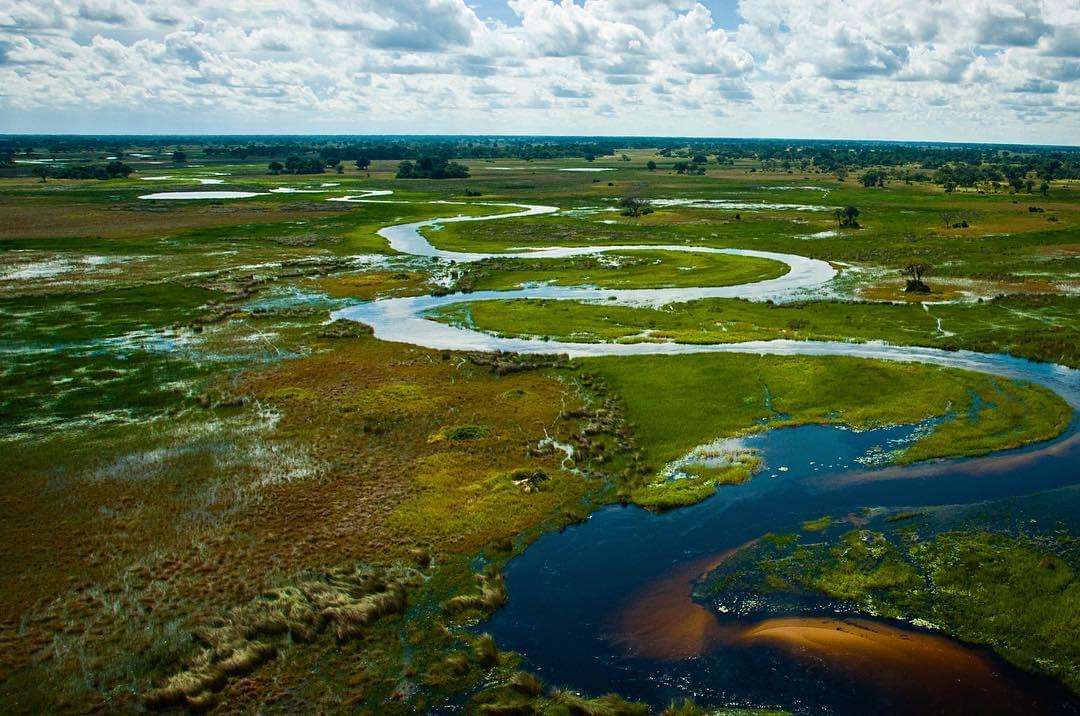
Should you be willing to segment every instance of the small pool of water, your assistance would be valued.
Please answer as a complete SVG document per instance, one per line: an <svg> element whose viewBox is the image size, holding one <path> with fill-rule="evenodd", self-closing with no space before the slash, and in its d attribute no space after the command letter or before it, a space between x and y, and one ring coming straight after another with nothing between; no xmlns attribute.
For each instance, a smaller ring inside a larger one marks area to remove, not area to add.
<svg viewBox="0 0 1080 716"><path fill-rule="evenodd" d="M526 657L523 666L555 685L564 685L598 694L612 691L657 705L691 695L704 704L787 708L799 713L865 714L878 713L959 713L982 707L984 713L1079 713L1080 701L1056 681L1030 676L983 649L967 647L932 634L916 639L888 631L914 628L893 621L879 627L877 655L837 661L815 657L804 649L791 649L768 637L780 634L775 625L739 625L741 629L758 628L763 637L739 642L710 637L714 615L689 600L691 573L707 570L709 561L768 532L789 532L822 515L857 515L864 507L910 507L981 502L1058 488L1080 482L1080 441L1074 432L1055 443L984 458L878 470L865 467L862 459L910 438L913 425L859 432L835 427L805 426L768 431L743 441L764 455L767 467L745 485L721 488L713 498L695 506L658 514L634 507L612 506L599 511L583 524L544 536L506 566L509 604L476 629L491 632L502 649L518 651ZM675 644L665 652L634 647L625 638L627 610L641 605L642 595L667 589L684 570L685 596L659 593L634 619ZM897 645L919 644L957 669L960 682L948 688L919 688L941 669L927 667L929 657L899 653ZM830 636L842 651L866 626L848 624L849 635Z"/></svg>

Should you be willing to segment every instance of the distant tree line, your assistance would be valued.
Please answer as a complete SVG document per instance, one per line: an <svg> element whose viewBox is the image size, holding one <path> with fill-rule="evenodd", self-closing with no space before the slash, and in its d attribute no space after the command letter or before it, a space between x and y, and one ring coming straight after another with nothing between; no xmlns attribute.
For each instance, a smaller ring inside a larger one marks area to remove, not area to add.
<svg viewBox="0 0 1080 716"><path fill-rule="evenodd" d="M661 156L675 159L685 173L698 173L707 163L723 166L748 163L758 170L828 174L843 180L852 174L867 182L871 172L875 173L873 186L884 186L887 181L936 182L948 190L988 185L1003 186L1012 191L1034 193L1053 180L1080 179L1080 147L909 142L885 142L817 140L617 137L443 136L332 136L312 137L268 136L161 136L44 136L0 136L0 168L12 169L14 157L39 158L58 154L93 153L121 158L127 150L154 152L178 160L189 159L198 147L206 158L245 160L254 158L285 164L288 157L317 158L327 167L338 167L343 162L382 160L416 162L427 157L480 160L514 159L525 160L581 157L586 160L615 155L624 149L655 149Z"/></svg>
<svg viewBox="0 0 1080 716"><path fill-rule="evenodd" d="M459 163L451 161L441 157L422 157L415 162L409 161L403 161L399 163L396 178L401 179L439 179L468 178L470 175L467 167Z"/></svg>
<svg viewBox="0 0 1080 716"><path fill-rule="evenodd" d="M90 179L105 180L120 178L127 178L133 171L132 167L119 161L112 161L104 165L97 165L83 164L67 167L52 167L38 164L33 167L32 174L44 182L50 177L65 179L90 180Z"/></svg>
<svg viewBox="0 0 1080 716"><path fill-rule="evenodd" d="M325 162L317 157L309 157L289 156L284 163L275 160L269 163L268 169L271 174L319 174L324 173Z"/></svg>

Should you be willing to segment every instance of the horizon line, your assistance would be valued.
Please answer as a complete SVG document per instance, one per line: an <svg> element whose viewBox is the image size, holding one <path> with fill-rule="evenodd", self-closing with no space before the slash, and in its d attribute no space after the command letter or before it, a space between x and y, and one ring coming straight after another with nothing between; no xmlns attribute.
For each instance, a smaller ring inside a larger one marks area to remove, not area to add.
<svg viewBox="0 0 1080 716"><path fill-rule="evenodd" d="M263 132L246 133L230 132L215 133L137 132L113 133L75 132L49 132L43 133L21 132L0 132L0 138L40 137L105 138L153 137L170 138L284 137L295 138L439 138L533 138L556 139L636 139L715 141L768 141L840 142L886 144L923 144L989 146L1014 146L1048 148L1080 149L1080 144L1071 144L988 141L984 142L965 140L931 139L886 139L770 136L772 137L693 135L616 134L480 133L361 133L335 132L310 133L298 132L267 133Z"/></svg>

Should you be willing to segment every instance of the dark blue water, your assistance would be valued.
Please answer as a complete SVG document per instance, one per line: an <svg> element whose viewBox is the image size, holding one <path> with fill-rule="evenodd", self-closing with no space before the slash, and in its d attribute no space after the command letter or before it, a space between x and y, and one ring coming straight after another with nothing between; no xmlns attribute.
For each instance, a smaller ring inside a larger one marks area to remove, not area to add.
<svg viewBox="0 0 1080 716"><path fill-rule="evenodd" d="M632 507L613 506L597 512L585 523L544 536L506 566L509 604L477 628L493 634L501 648L523 653L526 667L549 682L595 694L613 692L659 705L690 695L702 704L787 708L802 713L952 713L972 701L961 683L949 694L928 694L916 684L902 691L884 689L871 676L787 656L772 648L719 646L699 657L664 662L636 656L612 639L613 617L630 598L683 563L737 547L766 533L796 531L801 522L826 515L841 516L870 507L908 507L974 503L1046 491L1080 482L1080 442L1073 431L1052 445L1005 453L996 457L881 470L869 469L855 460L910 437L911 426L859 433L834 427L806 426L769 431L745 441L763 452L767 467L745 485L721 488L715 496L699 505L659 514ZM989 713L1080 713L1077 698L1053 680L1033 677L990 656L1010 698L992 702Z"/></svg>

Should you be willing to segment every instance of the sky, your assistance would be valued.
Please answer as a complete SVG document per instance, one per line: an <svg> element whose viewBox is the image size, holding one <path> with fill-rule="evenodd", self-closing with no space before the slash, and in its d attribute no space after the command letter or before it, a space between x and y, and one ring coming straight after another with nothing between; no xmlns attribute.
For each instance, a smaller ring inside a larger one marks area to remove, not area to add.
<svg viewBox="0 0 1080 716"><path fill-rule="evenodd" d="M1080 144L1080 0L391 0L0 0L0 133L538 134L836 138Z"/></svg>

